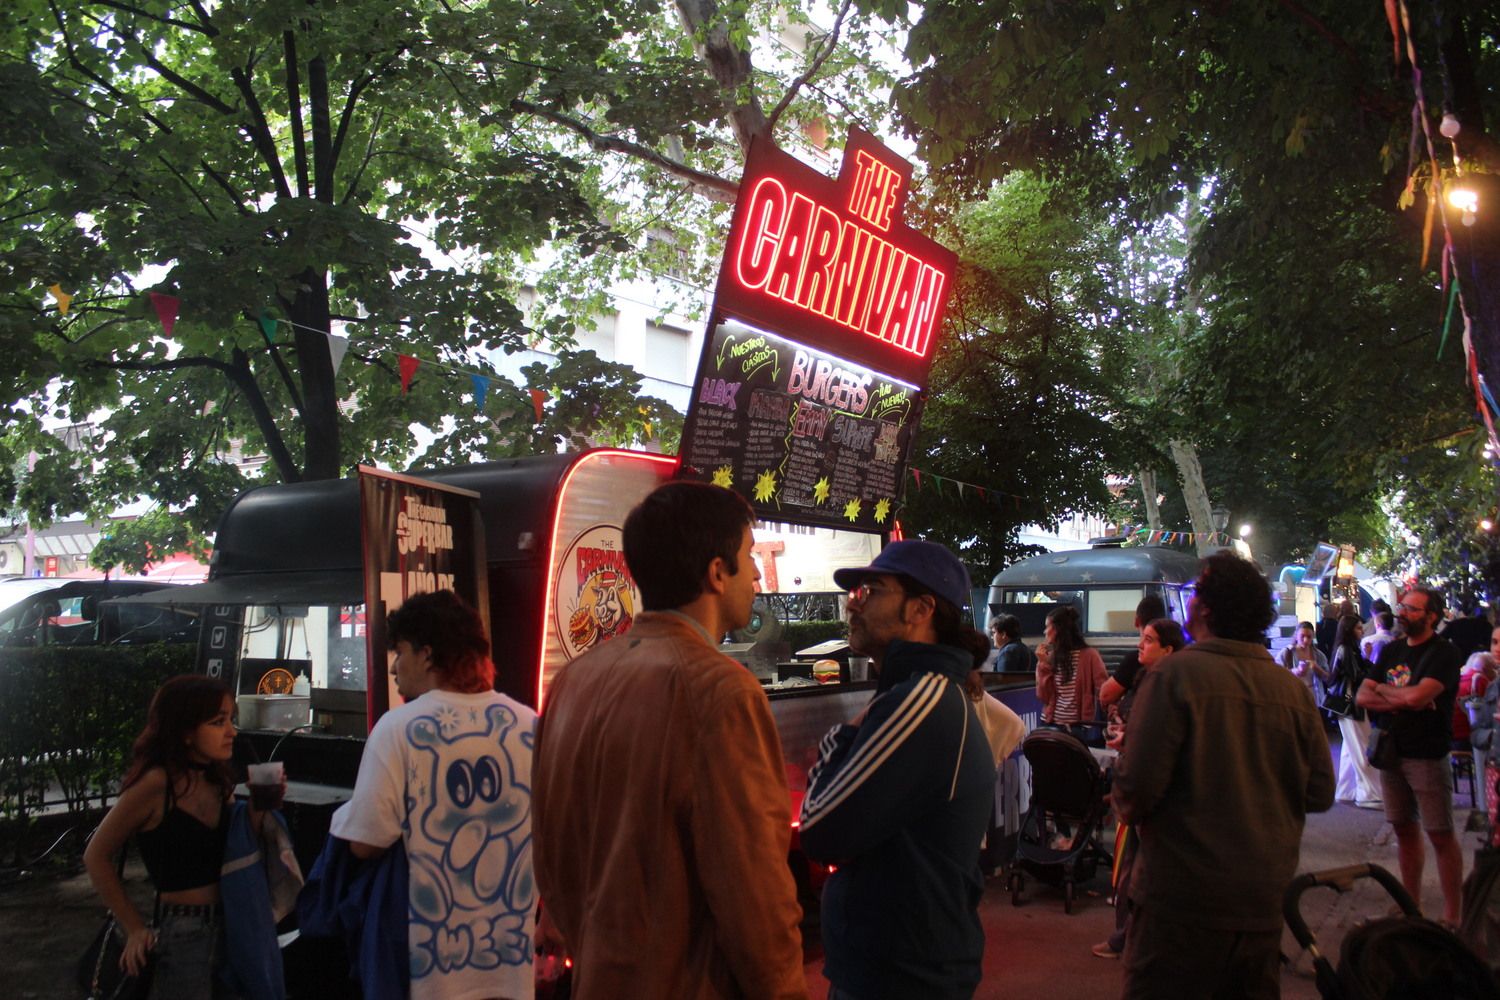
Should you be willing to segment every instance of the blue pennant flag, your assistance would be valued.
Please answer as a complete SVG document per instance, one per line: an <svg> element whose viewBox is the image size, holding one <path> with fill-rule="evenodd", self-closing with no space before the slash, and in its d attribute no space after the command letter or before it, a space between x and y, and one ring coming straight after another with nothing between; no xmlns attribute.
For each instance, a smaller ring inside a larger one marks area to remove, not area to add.
<svg viewBox="0 0 1500 1000"><path fill-rule="evenodd" d="M473 386L475 405L477 411L482 413L484 410L489 380L487 376L481 374L473 373L471 377Z"/></svg>

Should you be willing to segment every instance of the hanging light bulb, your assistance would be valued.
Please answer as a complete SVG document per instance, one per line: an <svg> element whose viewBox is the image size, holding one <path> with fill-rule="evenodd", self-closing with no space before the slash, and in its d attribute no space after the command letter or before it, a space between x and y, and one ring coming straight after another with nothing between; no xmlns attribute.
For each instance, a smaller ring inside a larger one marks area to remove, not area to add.
<svg viewBox="0 0 1500 1000"><path fill-rule="evenodd" d="M1440 123L1439 130L1442 136L1451 140L1457 136L1461 130L1461 124L1457 118L1451 113L1445 113L1442 118Z"/></svg>
<svg viewBox="0 0 1500 1000"><path fill-rule="evenodd" d="M1478 192L1472 188L1458 184L1449 187L1447 191L1447 200L1452 207L1466 213L1472 213L1477 211L1478 201Z"/></svg>

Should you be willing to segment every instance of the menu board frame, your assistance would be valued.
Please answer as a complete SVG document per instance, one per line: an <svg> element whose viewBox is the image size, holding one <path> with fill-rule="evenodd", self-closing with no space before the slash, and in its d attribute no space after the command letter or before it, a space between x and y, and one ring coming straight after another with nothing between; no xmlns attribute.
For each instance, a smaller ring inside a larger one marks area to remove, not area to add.
<svg viewBox="0 0 1500 1000"><path fill-rule="evenodd" d="M904 472L923 405L923 395L916 387L803 344L728 319L712 328L705 344L680 453L684 473L740 492L763 519L875 532L890 531L901 501Z"/></svg>

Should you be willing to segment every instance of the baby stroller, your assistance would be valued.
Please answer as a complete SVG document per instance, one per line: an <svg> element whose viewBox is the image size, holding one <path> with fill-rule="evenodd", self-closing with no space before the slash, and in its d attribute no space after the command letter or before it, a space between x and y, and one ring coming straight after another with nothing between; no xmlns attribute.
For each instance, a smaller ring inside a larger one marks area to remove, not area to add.
<svg viewBox="0 0 1500 1000"><path fill-rule="evenodd" d="M1423 918L1417 905L1392 873L1374 864L1359 864L1298 876L1288 885L1283 902L1283 916L1295 939L1313 958L1317 987L1325 1000L1500 1000L1500 989L1488 968L1458 937L1439 924ZM1319 885L1347 893L1360 878L1373 878L1399 906L1400 915L1374 919L1350 930L1342 943L1337 970L1318 949L1316 939L1301 916L1299 902L1303 892Z"/></svg>
<svg viewBox="0 0 1500 1000"><path fill-rule="evenodd" d="M1037 730L1026 737L1021 746L1032 772L1031 803L1017 836L1016 848L1007 883L1014 905L1020 906L1027 871L1046 883L1063 886L1065 912L1072 914L1077 884L1093 878L1098 863L1110 864L1112 858L1099 844L1099 834L1107 809L1105 798L1108 787L1107 777L1091 752L1076 736L1057 730ZM1049 821L1072 824L1072 836L1051 834Z"/></svg>

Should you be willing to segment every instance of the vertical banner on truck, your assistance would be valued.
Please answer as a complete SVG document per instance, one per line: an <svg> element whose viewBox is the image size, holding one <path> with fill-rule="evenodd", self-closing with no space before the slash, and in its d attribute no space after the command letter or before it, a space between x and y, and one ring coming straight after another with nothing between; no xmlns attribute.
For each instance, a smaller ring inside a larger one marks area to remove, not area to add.
<svg viewBox="0 0 1500 1000"><path fill-rule="evenodd" d="M475 492L362 466L357 469L360 491L364 587L367 633L368 722L371 726L398 698L389 669L391 658L386 630L386 615L415 594L451 589L478 611L489 634L487 581L483 529Z"/></svg>
<svg viewBox="0 0 1500 1000"><path fill-rule="evenodd" d="M828 177L767 143L756 141L748 156L682 437L682 472L738 491L765 520L883 533L891 530L902 498L905 473L946 303L956 272L956 255L906 224L903 215L913 177L912 165L857 127L849 134L838 179Z"/></svg>

